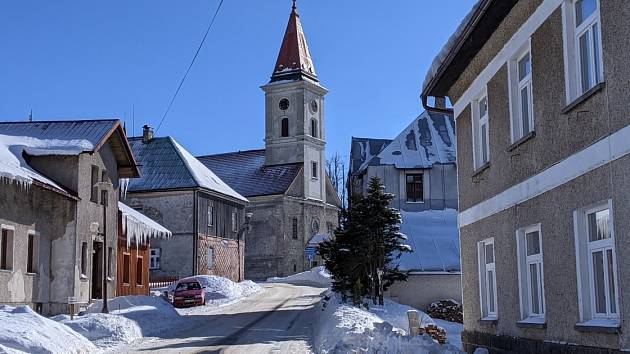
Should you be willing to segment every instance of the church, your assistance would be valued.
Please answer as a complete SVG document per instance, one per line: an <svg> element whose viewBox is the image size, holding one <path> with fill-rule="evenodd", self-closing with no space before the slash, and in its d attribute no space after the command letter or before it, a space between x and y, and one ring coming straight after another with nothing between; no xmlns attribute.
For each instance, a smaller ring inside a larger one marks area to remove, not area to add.
<svg viewBox="0 0 630 354"><path fill-rule="evenodd" d="M325 96L328 92L320 83L314 67L300 19L294 2L278 58L269 83L261 87L265 95L265 149L243 151L196 157L207 167L231 187L251 202L245 211L251 213L250 230L246 237L245 248L245 278L257 280L275 276L285 276L306 270L315 265L312 258L307 257L305 249L312 239L321 239L323 234L331 234L338 225L338 214L341 203L326 171L325 136Z"/></svg>

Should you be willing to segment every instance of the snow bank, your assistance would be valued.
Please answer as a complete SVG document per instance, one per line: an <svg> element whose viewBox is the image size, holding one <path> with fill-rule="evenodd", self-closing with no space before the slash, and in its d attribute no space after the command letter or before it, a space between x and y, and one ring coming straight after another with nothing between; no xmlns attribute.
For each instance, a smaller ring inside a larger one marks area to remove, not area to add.
<svg viewBox="0 0 630 354"><path fill-rule="evenodd" d="M187 279L195 278L204 288L205 294L206 306L213 306L211 307L223 306L237 302L244 298L259 292L263 291L261 286L251 281L247 280L240 283L235 283L229 279L217 276L203 275L186 278ZM199 311L196 308L178 309L180 314L185 314ZM176 287L177 283L172 283L167 289L169 295L173 294Z"/></svg>
<svg viewBox="0 0 630 354"><path fill-rule="evenodd" d="M324 266L319 266L310 270L285 277L274 277L267 279L267 283L284 283L296 285L304 285L328 288L331 286L331 276L325 268Z"/></svg>
<svg viewBox="0 0 630 354"><path fill-rule="evenodd" d="M119 315L134 322L140 330L143 337L154 337L165 333L183 324L184 320L174 308L170 304L160 297L146 296L122 296L108 301L108 308L111 315ZM102 301L97 301L87 309L87 314L96 314L101 312L102 305Z"/></svg>
<svg viewBox="0 0 630 354"><path fill-rule="evenodd" d="M445 353L461 353L458 348L449 344L441 345L434 341L427 335L412 337L406 336L404 331L400 327L407 328L407 323L402 324L403 318L406 322L406 311L412 308L387 300L384 307L376 307L369 311L347 304L343 304L338 296L334 295L325 308L321 305L322 309L316 330L315 339L316 350L321 353L330 354L354 352L371 353L397 353L404 354L418 353L422 354ZM419 311L424 325L435 324L427 315Z"/></svg>
<svg viewBox="0 0 630 354"><path fill-rule="evenodd" d="M96 350L96 347L85 337L77 333L65 325L39 315L27 306L12 307L8 306L0 306L0 352L15 353L86 353Z"/></svg>
<svg viewBox="0 0 630 354"><path fill-rule="evenodd" d="M61 315L51 318L69 327L76 332L82 335L91 341L97 346L102 349L111 348L123 344L128 344L142 338L142 331L139 325L134 321L120 315L96 313L89 313L82 316L75 316L74 320L70 320L70 316L66 315Z"/></svg>

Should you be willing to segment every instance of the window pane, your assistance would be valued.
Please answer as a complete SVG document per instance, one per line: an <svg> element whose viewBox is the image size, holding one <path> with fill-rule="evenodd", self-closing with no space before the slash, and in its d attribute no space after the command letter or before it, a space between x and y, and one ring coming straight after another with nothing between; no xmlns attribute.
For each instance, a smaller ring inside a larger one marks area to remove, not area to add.
<svg viewBox="0 0 630 354"><path fill-rule="evenodd" d="M603 252L599 251L592 254L593 270L594 289L595 303L595 307L596 313L606 313L606 292L604 280L604 275Z"/></svg>
<svg viewBox="0 0 630 354"><path fill-rule="evenodd" d="M480 113L479 118L480 118L484 117L487 113L487 98L485 97L479 101L479 111Z"/></svg>
<svg viewBox="0 0 630 354"><path fill-rule="evenodd" d="M575 2L576 14L576 27L583 23L585 19L587 19L590 15L594 13L597 8L597 0L579 0Z"/></svg>
<svg viewBox="0 0 630 354"><path fill-rule="evenodd" d="M607 267L608 279L610 299L610 313L617 313L616 306L615 278L614 274L612 249L608 249L606 252L607 262Z"/></svg>
<svg viewBox="0 0 630 354"><path fill-rule="evenodd" d="M519 60L518 64L519 82L523 80L531 71L531 61L530 54L528 53L520 60Z"/></svg>
<svg viewBox="0 0 630 354"><path fill-rule="evenodd" d="M580 63L580 71L582 87L582 93L583 93L590 89L592 85L591 84L590 68L589 64L591 53L590 55L589 37L589 33L587 30L579 39Z"/></svg>
<svg viewBox="0 0 630 354"><path fill-rule="evenodd" d="M594 66L593 68L594 72L595 83L598 83L602 81L602 79L600 76L600 48L598 28L598 23L595 23L592 27L593 44L593 48Z"/></svg>
<svg viewBox="0 0 630 354"><path fill-rule="evenodd" d="M539 314L541 313L539 297L539 280L538 263L534 263L529 265L530 279L530 287L531 309L531 314Z"/></svg>
<svg viewBox="0 0 630 354"><path fill-rule="evenodd" d="M589 233L589 241L591 242L611 238L610 221L610 217L608 209L597 212L588 215Z"/></svg>
<svg viewBox="0 0 630 354"><path fill-rule="evenodd" d="M538 231L534 231L526 234L527 248L527 256L536 255L536 254L540 254L540 240Z"/></svg>
<svg viewBox="0 0 630 354"><path fill-rule="evenodd" d="M481 126L481 164L485 164L488 160L487 141L487 127L485 124Z"/></svg>
<svg viewBox="0 0 630 354"><path fill-rule="evenodd" d="M494 253L493 244L486 244L485 247L485 263L488 264L494 263Z"/></svg>
<svg viewBox="0 0 630 354"><path fill-rule="evenodd" d="M523 131L523 136L530 131L529 122L530 121L529 114L529 89L527 85L521 89L521 116Z"/></svg>
<svg viewBox="0 0 630 354"><path fill-rule="evenodd" d="M488 270L487 272L488 296L489 312L495 312L495 303L494 282L494 271L492 270Z"/></svg>

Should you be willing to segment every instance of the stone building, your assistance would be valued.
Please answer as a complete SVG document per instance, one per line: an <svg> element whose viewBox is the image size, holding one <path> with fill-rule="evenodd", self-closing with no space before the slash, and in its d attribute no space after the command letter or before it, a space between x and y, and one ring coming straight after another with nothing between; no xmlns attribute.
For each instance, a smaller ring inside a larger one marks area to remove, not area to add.
<svg viewBox="0 0 630 354"><path fill-rule="evenodd" d="M303 251L312 236L321 232L330 232L337 227L340 202L325 169L325 132L324 97L328 91L319 83L295 5L292 10L277 62L269 83L261 87L265 93L265 149L198 157L202 162L235 190L249 199L250 204L247 210L253 214L245 252L245 276L250 279L262 279L273 276L284 276L305 270L310 265Z"/></svg>
<svg viewBox="0 0 630 354"><path fill-rule="evenodd" d="M628 63L630 49L630 2L617 0L480 0L435 61L424 83L422 97L426 107L430 97L448 96L453 105L458 143L459 226L461 241L465 331L462 339L468 353L479 347L487 347L492 352L552 353L623 352L630 350L630 266L624 261L630 257L630 115L628 111L630 74Z"/></svg>
<svg viewBox="0 0 630 354"><path fill-rule="evenodd" d="M90 120L86 121L23 122L0 122L0 303L11 305L27 304L44 314L55 314L68 311L68 297L75 297L80 308L103 296L105 284L109 298L115 296L117 223L119 179L137 177L139 173L123 129L118 120Z"/></svg>
<svg viewBox="0 0 630 354"><path fill-rule="evenodd" d="M401 230L408 238L407 242L412 248L412 253L404 253L399 261L399 267L408 274L408 282L396 282L386 294L399 302L424 310L433 302L445 299L461 300L461 277L459 240L457 226L457 181L455 127L452 115L438 112L424 112L415 119L394 140L363 138L352 138L348 187L350 195L366 195L371 177L378 177L385 186L385 192L395 195L390 206L399 210L402 218Z"/></svg>
<svg viewBox="0 0 630 354"><path fill-rule="evenodd" d="M201 163L171 137L153 137L152 129L145 125L142 137L130 138L129 142L140 166L141 177L130 180L126 192L125 203L165 227L173 233L170 239L151 239L149 254L150 276L154 278L171 277L183 277L201 274L222 276L235 281L244 280L244 253L247 216L244 209L248 201L226 184L210 170Z"/></svg>

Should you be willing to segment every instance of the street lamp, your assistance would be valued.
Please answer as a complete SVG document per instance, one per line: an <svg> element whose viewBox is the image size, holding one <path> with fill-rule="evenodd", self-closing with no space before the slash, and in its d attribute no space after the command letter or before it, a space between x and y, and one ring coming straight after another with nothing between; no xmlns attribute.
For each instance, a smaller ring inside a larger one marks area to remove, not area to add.
<svg viewBox="0 0 630 354"><path fill-rule="evenodd" d="M109 313L108 308L108 287L107 289L108 281L108 269L107 226L107 218L108 196L108 189L113 188L112 183L104 181L94 184L101 192L101 204L103 207L103 274L102 278L103 284L103 303L101 313Z"/></svg>

